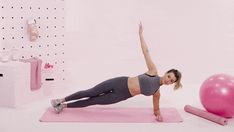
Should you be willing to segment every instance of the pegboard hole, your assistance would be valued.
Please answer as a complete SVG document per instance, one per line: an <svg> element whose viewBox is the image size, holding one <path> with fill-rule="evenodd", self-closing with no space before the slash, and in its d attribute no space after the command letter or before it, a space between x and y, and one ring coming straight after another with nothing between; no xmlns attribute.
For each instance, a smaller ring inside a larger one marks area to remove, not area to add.
<svg viewBox="0 0 234 132"><path fill-rule="evenodd" d="M4 8L4 6L1 7Z"/></svg>
<svg viewBox="0 0 234 132"><path fill-rule="evenodd" d="M24 29L22 26L21 29Z"/></svg>
<svg viewBox="0 0 234 132"><path fill-rule="evenodd" d="M2 29L5 29L3 26Z"/></svg>
<svg viewBox="0 0 234 132"><path fill-rule="evenodd" d="M4 19L4 17L1 18Z"/></svg>
<svg viewBox="0 0 234 132"><path fill-rule="evenodd" d="M14 27L11 28L14 29Z"/></svg>

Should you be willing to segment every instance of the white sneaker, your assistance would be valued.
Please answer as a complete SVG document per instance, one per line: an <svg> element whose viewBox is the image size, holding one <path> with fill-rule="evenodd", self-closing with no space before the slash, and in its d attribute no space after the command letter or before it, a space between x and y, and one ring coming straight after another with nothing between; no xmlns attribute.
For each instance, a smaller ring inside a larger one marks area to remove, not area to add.
<svg viewBox="0 0 234 132"><path fill-rule="evenodd" d="M64 107L64 105L60 103L60 104L54 107L54 112L55 110L56 114L58 114L63 111Z"/></svg>
<svg viewBox="0 0 234 132"><path fill-rule="evenodd" d="M53 108L54 107L58 106L62 103L60 99L55 99L51 100L51 104Z"/></svg>

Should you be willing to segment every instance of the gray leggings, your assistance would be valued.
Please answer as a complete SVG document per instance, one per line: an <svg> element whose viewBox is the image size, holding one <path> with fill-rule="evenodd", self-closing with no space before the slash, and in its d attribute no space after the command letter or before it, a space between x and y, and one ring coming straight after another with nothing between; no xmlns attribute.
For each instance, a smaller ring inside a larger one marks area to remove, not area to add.
<svg viewBox="0 0 234 132"><path fill-rule="evenodd" d="M128 77L122 76L124 77L118 77L107 80L99 84L92 88L87 90L79 91L69 96L65 97L65 101L68 101L77 100L77 101L70 103L67 104L68 109L69 108L76 107L85 107L87 106L99 104L100 105L104 105L116 103L127 99L131 97L133 97L132 96L129 91L128 86L128 82L127 84ZM87 99L82 99L85 98ZM83 100L78 100L81 99Z"/></svg>

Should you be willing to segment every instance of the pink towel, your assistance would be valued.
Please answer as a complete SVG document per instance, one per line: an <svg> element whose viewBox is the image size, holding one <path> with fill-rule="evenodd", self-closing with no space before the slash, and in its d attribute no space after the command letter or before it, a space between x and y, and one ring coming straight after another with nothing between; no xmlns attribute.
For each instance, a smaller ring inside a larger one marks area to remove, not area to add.
<svg viewBox="0 0 234 132"><path fill-rule="evenodd" d="M34 57L33 58L27 59L22 59L19 61L25 62L29 62L31 65L31 81L30 86L31 84L31 89L32 91L35 90L39 89L41 86L42 85L41 80L41 70L42 60L38 58Z"/></svg>
<svg viewBox="0 0 234 132"><path fill-rule="evenodd" d="M65 108L64 111L59 114L56 114L52 108L48 108L41 118L40 121L45 122L99 122L120 123L157 123L156 119L153 113L153 108L113 108L103 107L101 108L89 107L87 108ZM181 122L183 121L180 115L176 109L174 108L161 108L161 113L163 118L163 122L166 123L176 123Z"/></svg>

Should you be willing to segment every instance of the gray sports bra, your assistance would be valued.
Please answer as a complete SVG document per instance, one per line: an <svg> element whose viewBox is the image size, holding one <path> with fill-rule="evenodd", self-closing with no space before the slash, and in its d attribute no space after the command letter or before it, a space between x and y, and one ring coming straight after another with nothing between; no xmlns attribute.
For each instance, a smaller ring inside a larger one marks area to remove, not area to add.
<svg viewBox="0 0 234 132"><path fill-rule="evenodd" d="M149 75L146 73L142 74L138 76L140 86L141 94L148 96L153 95L160 87L160 77L157 75L153 76Z"/></svg>

